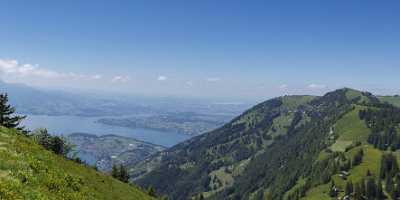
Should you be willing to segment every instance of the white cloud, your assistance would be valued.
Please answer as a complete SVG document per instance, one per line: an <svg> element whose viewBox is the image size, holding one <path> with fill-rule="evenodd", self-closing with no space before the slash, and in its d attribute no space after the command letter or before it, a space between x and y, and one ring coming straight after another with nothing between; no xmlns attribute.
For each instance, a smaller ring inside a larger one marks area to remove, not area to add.
<svg viewBox="0 0 400 200"><path fill-rule="evenodd" d="M326 85L320 84L312 84L308 85L308 88L313 89L325 89L326 87Z"/></svg>
<svg viewBox="0 0 400 200"><path fill-rule="evenodd" d="M22 78L37 78L44 79L42 78L49 79L62 79L85 80L100 79L103 77L99 74L93 75L78 74L70 72L66 73L58 72L42 68L37 65L29 64L21 64L16 60L10 60L0 59L0 76L4 78L18 79L19 80Z"/></svg>
<svg viewBox="0 0 400 200"><path fill-rule="evenodd" d="M115 76L112 78L112 82L119 82L123 83L129 81L130 79L130 77L128 76Z"/></svg>
<svg viewBox="0 0 400 200"><path fill-rule="evenodd" d="M192 87L194 85L192 81L188 81L185 83L186 87Z"/></svg>
<svg viewBox="0 0 400 200"><path fill-rule="evenodd" d="M101 79L102 79L102 75L97 74L92 76L91 77L91 78L96 80Z"/></svg>
<svg viewBox="0 0 400 200"><path fill-rule="evenodd" d="M205 79L210 82L216 82L221 80L221 78L217 77L212 77Z"/></svg>
<svg viewBox="0 0 400 200"><path fill-rule="evenodd" d="M278 87L281 89L287 89L288 87L288 85L287 84L283 84Z"/></svg>
<svg viewBox="0 0 400 200"><path fill-rule="evenodd" d="M158 76L157 80L159 81L163 81L167 80L167 77L165 76L159 75L161 76Z"/></svg>

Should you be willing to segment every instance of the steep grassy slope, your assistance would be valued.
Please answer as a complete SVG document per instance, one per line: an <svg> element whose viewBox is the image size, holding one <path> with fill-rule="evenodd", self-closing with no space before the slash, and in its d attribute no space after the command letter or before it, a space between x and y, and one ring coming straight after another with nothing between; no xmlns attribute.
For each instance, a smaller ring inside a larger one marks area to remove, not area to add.
<svg viewBox="0 0 400 200"><path fill-rule="evenodd" d="M347 158L351 158L358 150L362 149L364 153L363 160L359 165L353 167L347 171L350 174L345 178L341 177L341 173L337 173L333 174L330 178L334 181L335 185L340 191L338 195L340 197L345 196L344 192L346 184L348 180L354 183L358 183L362 181L362 179L366 179L370 176L366 175L369 173L376 179L379 179L379 171L380 167L381 157L384 152L374 148L370 145L365 145L358 147L354 148L344 154ZM329 196L330 187L331 183L320 184L316 185L310 188L301 199L306 200L329 200L334 198ZM296 199L295 197L291 199Z"/></svg>
<svg viewBox="0 0 400 200"><path fill-rule="evenodd" d="M355 105L353 110L348 113L338 120L333 127L333 131L338 137L335 142L330 148L334 151L339 151L343 152L351 145L356 142L366 142L369 135L371 131L367 127L364 121L359 118L359 111L366 108L365 106L361 106Z"/></svg>
<svg viewBox="0 0 400 200"><path fill-rule="evenodd" d="M136 187L125 184L94 170L65 159L50 152L45 150L40 146L35 144L28 138L19 134L17 131L0 127L0 199L12 200L21 199L99 199L109 200L110 199L130 199L134 200L143 199L152 199Z"/></svg>
<svg viewBox="0 0 400 200"><path fill-rule="evenodd" d="M286 96L269 100L254 107L221 128L197 137L173 147L133 167L130 173L136 176L135 181L142 186L154 185L161 194L167 194L174 199L195 199L199 198L214 199L301 199L334 199L345 196L344 191L349 179L357 183L374 180L379 183L380 164L382 157L386 150L377 149L377 145L381 148L387 148L388 144L382 142L387 141L390 135L385 138L372 138L377 141L373 146L370 142L372 130L369 126L374 124L368 123L360 118L360 112L366 110L386 109L388 106L370 93L345 88L325 94L321 97L303 96ZM340 189L334 198L330 196L331 185L330 181L334 182L336 189ZM376 123L377 124L393 124L392 119ZM392 148L400 147L400 143L390 143ZM364 156L360 160L354 161L362 152ZM380 116L388 116L381 113L376 113Z"/></svg>

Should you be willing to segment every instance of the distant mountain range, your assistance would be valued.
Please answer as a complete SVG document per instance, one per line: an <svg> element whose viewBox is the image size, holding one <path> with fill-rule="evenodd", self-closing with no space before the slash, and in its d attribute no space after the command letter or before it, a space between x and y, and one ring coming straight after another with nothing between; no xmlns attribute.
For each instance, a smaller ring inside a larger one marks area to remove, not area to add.
<svg viewBox="0 0 400 200"><path fill-rule="evenodd" d="M19 113L43 115L66 115L89 116L102 116L123 115L127 115L141 113L152 113L151 109L146 106L143 106L128 102L109 98L99 97L81 94L50 90L43 90L34 88L21 84L11 84L0 81L0 92L5 92L9 94L11 104L14 105Z"/></svg>
<svg viewBox="0 0 400 200"><path fill-rule="evenodd" d="M114 135L107 135L97 136L92 134L82 133L75 133L67 136L67 140L71 143L75 145L74 149L79 157L90 165L95 166L102 172L110 172L113 164L133 165L140 161L157 152L164 150L165 147L141 141L132 138Z"/></svg>
<svg viewBox="0 0 400 200"><path fill-rule="evenodd" d="M233 116L238 114L250 106L246 103L224 104L217 103L212 100L205 100L188 98L170 97L151 97L128 95L101 93L73 92L39 89L22 84L8 83L0 80L0 92L5 92L9 94L10 101L16 108L19 113L38 115L48 115L52 116L63 115L86 116L109 116L156 115L174 113L182 113L189 112L207 115L224 115Z"/></svg>
<svg viewBox="0 0 400 200"><path fill-rule="evenodd" d="M220 128L193 138L160 152L141 162L132 165L130 169L134 182L144 187L154 186L159 193L167 195L172 199L180 200L193 199L245 199L291 200L304 199L395 199L400 197L400 190L393 189L400 186L400 171L398 165L400 154L400 107L400 96L375 96L370 93L345 88L330 92L323 96L283 96L266 101L253 107Z"/></svg>

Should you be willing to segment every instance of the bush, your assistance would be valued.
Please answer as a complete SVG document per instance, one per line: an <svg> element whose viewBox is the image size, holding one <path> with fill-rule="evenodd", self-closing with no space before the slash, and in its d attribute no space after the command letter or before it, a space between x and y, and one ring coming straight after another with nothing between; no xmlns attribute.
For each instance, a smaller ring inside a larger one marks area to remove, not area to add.
<svg viewBox="0 0 400 200"><path fill-rule="evenodd" d="M118 167L114 164L112 168L112 175L111 173L112 177L113 177L123 182L128 183L129 181L129 177L130 179L126 166L125 168L122 164Z"/></svg>
<svg viewBox="0 0 400 200"><path fill-rule="evenodd" d="M59 136L53 136L48 133L47 129L40 128L42 129L37 129L32 132L30 136L34 139L34 141L42 146L46 149L52 151L57 154L60 155L67 157L68 153L70 153L72 149L72 145L68 144L64 138Z"/></svg>

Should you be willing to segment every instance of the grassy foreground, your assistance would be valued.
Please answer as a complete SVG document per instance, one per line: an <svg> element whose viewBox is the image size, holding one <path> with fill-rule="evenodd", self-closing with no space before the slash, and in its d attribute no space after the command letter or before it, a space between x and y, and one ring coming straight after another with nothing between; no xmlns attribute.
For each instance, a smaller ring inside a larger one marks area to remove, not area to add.
<svg viewBox="0 0 400 200"><path fill-rule="evenodd" d="M138 188L121 182L101 173L71 161L67 160L48 151L43 148L24 136L20 135L17 131L0 127L0 199L11 200L27 199L31 200L62 199L86 199L90 200L95 199L116 200L120 199L129 200L140 200L153 199Z"/></svg>

